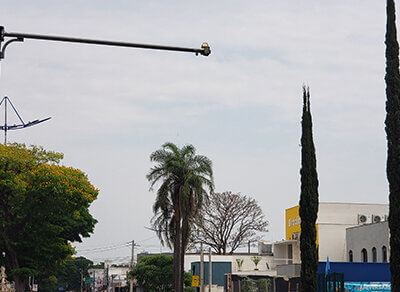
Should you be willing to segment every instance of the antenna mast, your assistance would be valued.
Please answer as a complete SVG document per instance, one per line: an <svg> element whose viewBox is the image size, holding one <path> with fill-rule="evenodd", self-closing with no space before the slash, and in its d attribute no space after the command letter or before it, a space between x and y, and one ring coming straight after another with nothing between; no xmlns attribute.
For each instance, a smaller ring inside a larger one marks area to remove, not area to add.
<svg viewBox="0 0 400 292"><path fill-rule="evenodd" d="M24 123L24 122L16 109L9 98L6 95L0 102L0 107L4 101L5 111L5 118L4 125L0 125L0 130L4 130L4 145L8 144L7 143L7 131L10 130L15 130L24 128L39 124L40 123L48 120L52 118L50 117L40 120L29 121L28 123ZM9 102L13 110L17 116L21 124L8 125L7 122L7 103Z"/></svg>

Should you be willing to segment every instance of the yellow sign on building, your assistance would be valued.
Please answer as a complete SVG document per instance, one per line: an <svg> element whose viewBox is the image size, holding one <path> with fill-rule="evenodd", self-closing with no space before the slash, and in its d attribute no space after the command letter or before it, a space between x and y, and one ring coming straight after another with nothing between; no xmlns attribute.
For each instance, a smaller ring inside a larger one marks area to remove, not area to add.
<svg viewBox="0 0 400 292"><path fill-rule="evenodd" d="M286 240L296 239L294 238L300 233L301 229L301 220L299 214L299 206L295 206L286 210L285 218L286 220L285 224L286 228Z"/></svg>
<svg viewBox="0 0 400 292"><path fill-rule="evenodd" d="M285 217L286 223L285 221L286 231L286 240L298 239L300 235L301 229L301 219L299 213L299 206L296 206L285 210L287 211L285 213ZM318 224L316 224L316 243L318 246Z"/></svg>
<svg viewBox="0 0 400 292"><path fill-rule="evenodd" d="M192 287L199 287L199 276L192 276Z"/></svg>

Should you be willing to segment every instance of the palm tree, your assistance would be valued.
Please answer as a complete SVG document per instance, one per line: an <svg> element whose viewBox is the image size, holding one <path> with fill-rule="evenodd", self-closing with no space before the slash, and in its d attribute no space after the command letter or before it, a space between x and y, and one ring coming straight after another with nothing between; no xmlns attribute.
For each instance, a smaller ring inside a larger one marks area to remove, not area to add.
<svg viewBox="0 0 400 292"><path fill-rule="evenodd" d="M214 187L213 180L212 164L211 160L204 156L195 154L195 148L191 145L185 145L181 149L174 144L167 142L162 147L151 154L150 160L156 164L146 176L151 185L150 190L158 183L160 183L155 202L153 206L154 217L152 221L153 226L157 232L162 244L166 243L168 247L173 248L174 252L174 292L183 292L184 257L194 217L196 216L204 201L208 199L207 188L211 193Z"/></svg>

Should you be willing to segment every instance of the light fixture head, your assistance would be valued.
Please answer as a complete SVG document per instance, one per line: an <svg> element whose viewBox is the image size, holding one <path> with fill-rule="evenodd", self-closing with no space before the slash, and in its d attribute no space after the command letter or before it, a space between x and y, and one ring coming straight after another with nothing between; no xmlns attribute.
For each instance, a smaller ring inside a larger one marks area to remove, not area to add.
<svg viewBox="0 0 400 292"><path fill-rule="evenodd" d="M201 46L201 47L203 51L202 50L202 55L206 56L210 55L211 51L211 50L207 42L203 42Z"/></svg>

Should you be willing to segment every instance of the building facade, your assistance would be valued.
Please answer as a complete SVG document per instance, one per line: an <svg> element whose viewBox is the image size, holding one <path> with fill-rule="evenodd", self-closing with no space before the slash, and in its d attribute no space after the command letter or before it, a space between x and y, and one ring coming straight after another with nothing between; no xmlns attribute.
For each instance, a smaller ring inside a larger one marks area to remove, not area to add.
<svg viewBox="0 0 400 292"><path fill-rule="evenodd" d="M390 257L389 240L390 237L388 223L387 221L377 223L365 224L349 228L346 229L346 245L347 257L346 261L351 262L367 262L371 263L388 262Z"/></svg>
<svg viewBox="0 0 400 292"><path fill-rule="evenodd" d="M318 215L316 224L317 234L317 240L319 255L319 259L322 261L328 257L332 261L340 262L347 261L346 236L346 229L358 226L381 222L386 220L390 207L386 204L371 204L349 203L327 203L321 202L319 205ZM286 210L285 214L286 222L286 240L299 240L301 230L300 226L301 222L299 215L299 206L295 206ZM300 257L300 251L299 244L282 242L281 245L286 245L288 250L286 252L287 256L292 257L295 264ZM277 244L274 248L276 254L277 248ZM287 246L291 244L291 247Z"/></svg>

